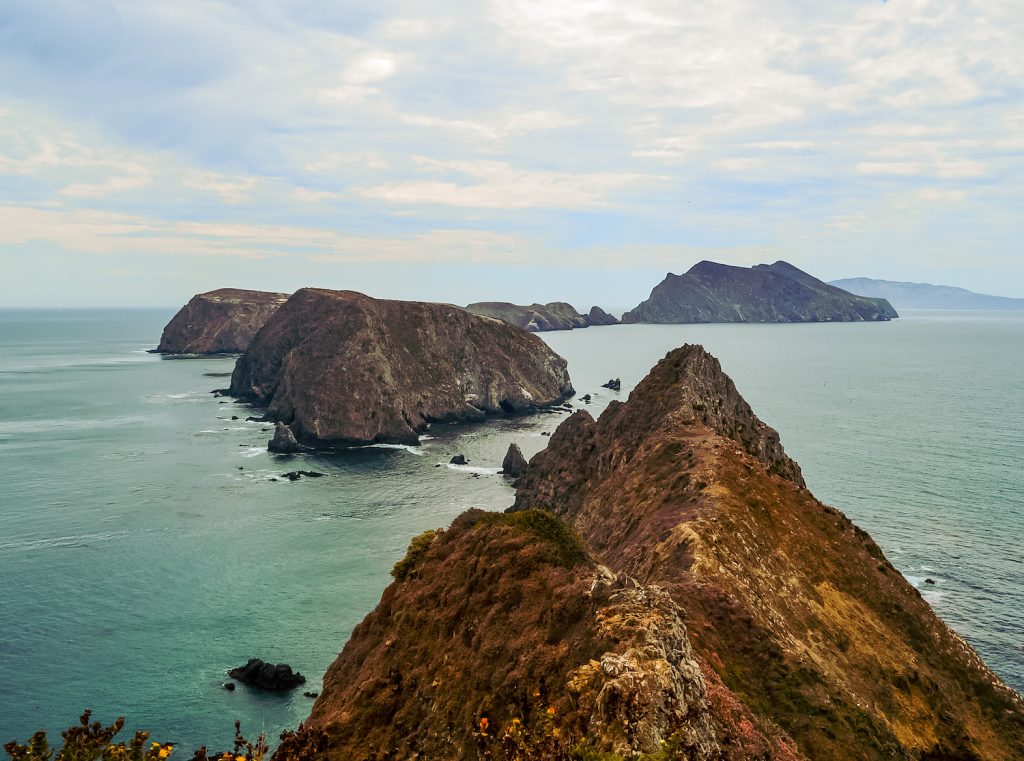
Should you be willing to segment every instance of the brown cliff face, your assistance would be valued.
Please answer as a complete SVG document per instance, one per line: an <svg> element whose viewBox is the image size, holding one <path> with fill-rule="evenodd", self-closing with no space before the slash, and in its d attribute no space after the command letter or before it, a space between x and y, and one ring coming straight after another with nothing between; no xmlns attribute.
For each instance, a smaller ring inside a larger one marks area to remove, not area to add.
<svg viewBox="0 0 1024 761"><path fill-rule="evenodd" d="M415 539L378 606L355 630L342 653L329 670L307 726L327 731L331 759L566 759L574 749L615 754L615 758L674 749L674 758L713 759L723 755L702 670L691 651L681 611L665 591L655 586L640 586L595 564L564 521L540 510L503 515L472 510L459 517L447 531L430 532Z"/></svg>
<svg viewBox="0 0 1024 761"><path fill-rule="evenodd" d="M414 443L429 422L483 419L484 415L523 412L562 402L573 393L564 361L538 338L497 320L476 316L450 305L379 300L354 292L302 288L266 323L236 365L231 382L231 393L265 407L270 417L289 426L299 444L316 447L341 447L372 443Z"/></svg>
<svg viewBox="0 0 1024 761"><path fill-rule="evenodd" d="M287 294L225 288L194 296L172 319L164 329L157 351L170 354L202 354L239 353L245 351L255 334L288 298Z"/></svg>
<svg viewBox="0 0 1024 761"><path fill-rule="evenodd" d="M533 458L518 488L515 510L545 508L567 519L591 548L596 560L641 582L662 586L683 610L695 655L712 670L707 683L718 680L765 724L781 727L809 759L1024 759L1024 705L936 615L887 560L871 539L836 510L817 501L804 487L797 466L784 454L776 433L756 419L712 358L699 347L687 346L669 353L623 403L613 403L597 422L584 412L574 413L552 436L548 448Z"/></svg>

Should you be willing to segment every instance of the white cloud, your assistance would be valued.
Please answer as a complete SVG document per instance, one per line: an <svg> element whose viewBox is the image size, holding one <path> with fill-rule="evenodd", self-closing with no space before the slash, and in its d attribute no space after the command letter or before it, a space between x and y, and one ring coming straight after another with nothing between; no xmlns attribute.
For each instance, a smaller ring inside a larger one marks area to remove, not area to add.
<svg viewBox="0 0 1024 761"><path fill-rule="evenodd" d="M209 192L218 196L225 204L240 204L248 201L257 183L256 177L233 177L216 172L192 170L185 173L183 180L184 187Z"/></svg>
<svg viewBox="0 0 1024 761"><path fill-rule="evenodd" d="M367 197L394 203L442 205L471 208L516 209L541 207L566 209L595 207L607 203L612 192L631 186L656 182L667 178L633 173L574 173L520 169L504 162L490 161L456 161L448 162L419 158L416 162L423 171L452 174L465 178L462 182L453 179L404 181L357 189Z"/></svg>

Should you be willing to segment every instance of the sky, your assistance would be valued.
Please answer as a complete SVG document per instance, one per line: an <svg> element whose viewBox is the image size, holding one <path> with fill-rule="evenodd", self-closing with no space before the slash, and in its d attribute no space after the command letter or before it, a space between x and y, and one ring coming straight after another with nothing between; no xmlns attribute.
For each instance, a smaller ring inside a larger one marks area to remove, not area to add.
<svg viewBox="0 0 1024 761"><path fill-rule="evenodd" d="M402 0L4 0L0 5L0 307L180 305L196 292L227 286L282 291L308 286L355 289L380 297L451 301L569 301L583 310L596 303L615 311L635 306L663 276L707 259L744 266L784 259L824 279L859 276L949 284L998 295L1024 296L1024 19L1019 0L704 0L513 0L443 3Z"/></svg>

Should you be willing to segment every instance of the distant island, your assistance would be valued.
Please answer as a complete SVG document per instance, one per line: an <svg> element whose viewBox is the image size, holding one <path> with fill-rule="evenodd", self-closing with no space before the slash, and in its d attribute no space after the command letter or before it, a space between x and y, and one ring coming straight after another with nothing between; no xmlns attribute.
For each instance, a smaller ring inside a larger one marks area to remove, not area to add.
<svg viewBox="0 0 1024 761"><path fill-rule="evenodd" d="M288 298L288 294L229 288L220 289L195 295L172 319L164 329L156 352L167 354L200 354L243 353L257 332Z"/></svg>
<svg viewBox="0 0 1024 761"><path fill-rule="evenodd" d="M899 316L887 300L858 296L822 281L783 261L746 268L702 260L683 275L669 274L652 292L649 298L622 316L622 323L758 323L886 321Z"/></svg>
<svg viewBox="0 0 1024 761"><path fill-rule="evenodd" d="M489 415L524 413L559 404L574 393L564 360L536 336L496 319L478 316L452 305L375 299L357 292L304 288L296 292L266 323L234 366L229 393L265 409L268 419L279 423L272 447L282 452L302 448L339 448L377 443L416 444L429 423L479 420Z"/></svg>
<svg viewBox="0 0 1024 761"><path fill-rule="evenodd" d="M961 288L949 286L910 282L894 281L860 277L830 281L830 285L838 287L859 295L886 299L897 308L924 309L972 310L1024 310L1024 298L1010 298L977 293Z"/></svg>
<svg viewBox="0 0 1024 761"><path fill-rule="evenodd" d="M544 304L518 305L506 302L477 302L468 305L466 309L475 314L497 318L531 332L540 332L579 329L597 325L612 325L620 323L617 319L596 305L585 315L580 313L567 302L555 302Z"/></svg>

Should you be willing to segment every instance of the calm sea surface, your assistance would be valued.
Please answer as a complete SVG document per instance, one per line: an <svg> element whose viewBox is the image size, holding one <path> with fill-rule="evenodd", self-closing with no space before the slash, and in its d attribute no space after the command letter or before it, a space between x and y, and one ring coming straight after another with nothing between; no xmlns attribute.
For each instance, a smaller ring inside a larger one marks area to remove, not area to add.
<svg viewBox="0 0 1024 761"><path fill-rule="evenodd" d="M57 733L89 706L102 721L125 715L129 727L149 727L157 738L193 746L229 744L236 717L247 735L276 734L305 718L311 703L299 690L283 696L221 689L226 670L253 657L288 662L308 676L313 691L353 627L375 605L411 535L445 524L470 505L501 510L512 502L512 490L496 472L509 441L517 441L529 458L561 418L551 415L439 429L420 448L366 448L342 455L282 457L266 453L267 426L243 420L253 411L208 393L227 384L233 358L171 360L148 354L171 311L0 311L0 716L0 742L25 738L41 726ZM1008 683L1024 691L1024 314L920 312L882 324L619 326L543 335L567 360L578 393L599 393L591 412L630 390L666 351L687 342L701 343L716 355L760 417L778 429L816 496L842 509L875 537L891 560ZM322 470L326 478L273 482L269 478L295 468ZM621 395L599 388L608 377L622 377ZM466 468L446 465L457 451L470 458Z"/></svg>

